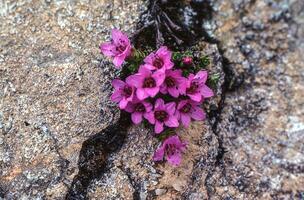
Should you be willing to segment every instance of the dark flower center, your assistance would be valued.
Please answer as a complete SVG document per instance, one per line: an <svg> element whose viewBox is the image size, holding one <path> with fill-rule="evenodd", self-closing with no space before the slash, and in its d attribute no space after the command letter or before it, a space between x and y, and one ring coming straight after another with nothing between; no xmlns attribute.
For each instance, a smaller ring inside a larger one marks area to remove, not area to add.
<svg viewBox="0 0 304 200"><path fill-rule="evenodd" d="M156 82L155 81L152 77L149 77L144 79L143 87L146 88L152 88L156 86Z"/></svg>
<svg viewBox="0 0 304 200"><path fill-rule="evenodd" d="M156 57L153 62L153 66L154 66L159 69L162 68L164 63L162 59L158 57Z"/></svg>
<svg viewBox="0 0 304 200"><path fill-rule="evenodd" d="M135 111L137 112L141 112L142 113L146 111L145 106L141 103L137 103L135 106Z"/></svg>
<svg viewBox="0 0 304 200"><path fill-rule="evenodd" d="M175 154L177 150L176 145L172 144L167 144L166 153L169 157Z"/></svg>
<svg viewBox="0 0 304 200"><path fill-rule="evenodd" d="M166 76L165 82L168 87L174 87L176 84L175 79L173 77L169 76L167 78Z"/></svg>
<svg viewBox="0 0 304 200"><path fill-rule="evenodd" d="M160 110L162 111L155 111L154 116L158 121L163 122L168 118L168 113L166 111Z"/></svg>
<svg viewBox="0 0 304 200"><path fill-rule="evenodd" d="M180 110L181 112L185 113L189 113L192 107L191 104L188 103L184 105Z"/></svg>
<svg viewBox="0 0 304 200"><path fill-rule="evenodd" d="M126 47L127 46L120 45L118 46L116 46L116 51L120 52L118 53L123 53L125 51Z"/></svg>
<svg viewBox="0 0 304 200"><path fill-rule="evenodd" d="M199 85L196 81L192 81L189 89L188 87L186 92L189 94L192 94L196 92L199 87Z"/></svg>
<svg viewBox="0 0 304 200"><path fill-rule="evenodd" d="M132 95L132 87L128 86L124 86L123 93L124 91L124 96L128 98L129 97Z"/></svg>

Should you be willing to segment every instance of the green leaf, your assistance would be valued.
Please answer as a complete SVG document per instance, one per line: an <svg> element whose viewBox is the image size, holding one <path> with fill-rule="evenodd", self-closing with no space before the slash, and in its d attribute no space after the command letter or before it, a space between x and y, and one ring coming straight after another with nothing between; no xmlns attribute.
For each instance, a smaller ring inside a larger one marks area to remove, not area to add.
<svg viewBox="0 0 304 200"><path fill-rule="evenodd" d="M161 141L163 141L170 136L175 135L176 134L174 129L169 128L167 129L160 134L158 136L157 134L157 138Z"/></svg>
<svg viewBox="0 0 304 200"><path fill-rule="evenodd" d="M201 69L203 69L207 67L210 63L209 57L208 56L204 56L200 58L200 64L199 65Z"/></svg>

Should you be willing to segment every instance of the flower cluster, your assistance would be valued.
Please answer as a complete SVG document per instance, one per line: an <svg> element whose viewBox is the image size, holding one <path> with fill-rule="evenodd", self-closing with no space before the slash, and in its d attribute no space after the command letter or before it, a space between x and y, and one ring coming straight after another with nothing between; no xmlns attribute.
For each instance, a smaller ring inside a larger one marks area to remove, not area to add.
<svg viewBox="0 0 304 200"><path fill-rule="evenodd" d="M125 80L115 79L112 83L115 90L110 99L118 104L120 109L130 113L133 124L138 124L145 120L154 126L154 131L157 136L161 134L166 130L179 127L181 125L185 127L189 126L191 120L204 120L206 116L201 106L205 99L213 96L213 92L206 84L208 75L207 71L200 70L196 74L190 73L186 76L181 69L177 68L172 60L172 53L166 46L162 46L158 50L147 55L138 66L137 72L128 76ZM132 62L132 52L136 51L132 46L127 36L115 28L112 32L112 38L111 42L103 43L100 47L102 53L106 56L113 58L113 64L120 69L125 61ZM181 161L181 154L186 148L186 143L181 141L178 135L169 135L163 142L161 146L155 153L153 159L157 161L163 160L165 157L169 163L175 166L179 165ZM186 56L182 60L185 66L191 66L193 61L192 57Z"/></svg>

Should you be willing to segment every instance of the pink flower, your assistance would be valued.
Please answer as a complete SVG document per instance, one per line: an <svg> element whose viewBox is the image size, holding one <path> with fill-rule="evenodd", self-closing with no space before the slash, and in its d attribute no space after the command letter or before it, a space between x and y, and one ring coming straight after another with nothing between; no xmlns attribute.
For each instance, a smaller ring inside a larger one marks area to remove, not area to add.
<svg viewBox="0 0 304 200"><path fill-rule="evenodd" d="M199 71L196 75L192 74L190 74L188 78L188 82L186 92L187 96L188 96L193 100L197 102L199 102L202 100L202 96L204 98L212 97L214 95L212 90L208 87L205 85L207 78L208 75L206 71Z"/></svg>
<svg viewBox="0 0 304 200"><path fill-rule="evenodd" d="M183 63L186 65L190 65L194 62L193 61L192 57L188 56L187 56L183 58Z"/></svg>
<svg viewBox="0 0 304 200"><path fill-rule="evenodd" d="M165 75L166 73L166 77L164 83L161 85L160 90L161 93L166 94L169 92L170 95L176 98L180 95L178 94L185 94L186 90L187 83L187 79L183 77L182 76L182 71L180 70L166 70Z"/></svg>
<svg viewBox="0 0 304 200"><path fill-rule="evenodd" d="M146 119L152 124L155 124L155 133L159 134L160 133L163 131L165 125L169 127L178 127L179 125L177 118L174 114L175 114L175 108L176 104L173 102L169 102L171 103L164 104L164 102L162 99L158 98L155 103L154 110L146 115Z"/></svg>
<svg viewBox="0 0 304 200"><path fill-rule="evenodd" d="M131 45L129 40L127 36L120 31L116 29L113 29L112 32L112 40L111 42L107 42L100 45L100 49L102 53L106 56L113 58L114 58L113 61L114 65L118 68L120 68L125 59L131 54Z"/></svg>
<svg viewBox="0 0 304 200"><path fill-rule="evenodd" d="M184 100L180 101L177 107L176 111L176 115L181 122L185 127L188 127L191 121L191 117L192 118L195 120L204 120L206 117L205 113L201 107L198 105L202 104L200 102L196 102L188 99L189 100Z"/></svg>
<svg viewBox="0 0 304 200"><path fill-rule="evenodd" d="M128 112L131 113L131 118L134 124L138 124L141 123L142 119L147 115L147 113L151 112L153 107L151 103L145 101L141 101L136 98L135 97L133 101L128 103L127 107L124 109Z"/></svg>
<svg viewBox="0 0 304 200"><path fill-rule="evenodd" d="M135 88L128 83L128 82L126 83L121 80L117 79L112 80L112 84L115 89L114 93L111 96L111 100L115 102L119 103L119 105L120 109L124 109L127 105L129 101L130 103L133 99Z"/></svg>
<svg viewBox="0 0 304 200"><path fill-rule="evenodd" d="M176 134L175 136L171 136L166 139L159 148L155 151L153 158L154 161L162 161L165 155L166 159L171 165L176 166L180 165L182 157L182 151L183 153L186 149L186 143L181 141L179 137Z"/></svg>
<svg viewBox="0 0 304 200"><path fill-rule="evenodd" d="M150 96L151 97L155 97L156 95L159 91L161 85L164 81L165 77L165 75L163 72L157 71L153 73L149 70L143 66L142 65L139 69L138 73L130 76L126 79L130 84L137 88L136 93L137 96L139 100L142 100Z"/></svg>
<svg viewBox="0 0 304 200"><path fill-rule="evenodd" d="M147 68L151 70L160 70L163 72L167 69L171 69L174 65L174 64L171 60L171 53L166 46L163 46L159 49L158 49L156 53L152 53L145 58L144 61L146 65L144 66Z"/></svg>

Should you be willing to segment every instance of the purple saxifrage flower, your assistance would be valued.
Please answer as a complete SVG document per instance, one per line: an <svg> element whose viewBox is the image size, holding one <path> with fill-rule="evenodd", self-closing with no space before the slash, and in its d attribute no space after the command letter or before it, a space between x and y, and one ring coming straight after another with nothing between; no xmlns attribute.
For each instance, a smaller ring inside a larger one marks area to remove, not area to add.
<svg viewBox="0 0 304 200"><path fill-rule="evenodd" d="M135 88L129 84L124 82L123 81L118 79L114 79L112 82L112 84L115 89L114 93L111 96L111 100L115 102L119 103L119 105L120 109L124 109L127 105L129 101L130 103L133 99Z"/></svg>
<svg viewBox="0 0 304 200"><path fill-rule="evenodd" d="M200 106L201 103L200 102L196 102L189 99L187 100L183 100L179 102L176 111L176 115L177 117L185 127L188 127L191 121L191 118L195 120L204 120L206 117L205 113L201 107Z"/></svg>
<svg viewBox="0 0 304 200"><path fill-rule="evenodd" d="M116 29L113 29L112 32L112 38L111 42L107 42L100 45L100 49L101 51L104 55L109 57L114 58L113 61L114 65L118 68L120 68L125 59L131 54L131 45L129 40L127 36L120 31Z"/></svg>
<svg viewBox="0 0 304 200"><path fill-rule="evenodd" d="M139 100L135 97L133 101L128 103L127 107L124 109L128 112L131 113L131 117L132 121L134 124L138 124L141 123L142 119L147 115L147 113L151 112L153 107L151 103L145 101L141 101Z"/></svg>
<svg viewBox="0 0 304 200"><path fill-rule="evenodd" d="M162 144L155 152L153 158L154 161L162 161L165 156L166 158L166 159L171 165L176 166L180 165L182 157L182 151L183 153L186 149L186 143L181 141L179 137L176 135L175 135L167 138Z"/></svg>
<svg viewBox="0 0 304 200"><path fill-rule="evenodd" d="M144 65L139 68L139 69L138 73L127 77L126 81L138 89L136 90L136 94L139 100L142 100L150 96L151 97L155 97L156 95L159 91L161 85L164 81L165 77L165 75L163 72L157 71L153 73L151 71L144 67Z"/></svg>
<svg viewBox="0 0 304 200"><path fill-rule="evenodd" d="M169 93L172 96L176 98L180 95L178 94L185 94L187 83L187 79L183 77L182 76L182 71L180 70L166 70L165 75L166 73L166 77L164 83L161 85L160 90L161 93L165 94Z"/></svg>
<svg viewBox="0 0 304 200"><path fill-rule="evenodd" d="M172 53L170 52L166 46L163 46L154 53L152 53L145 58L144 61L146 65L144 66L147 68L151 70L160 70L164 72L167 69L171 69L174 65L175 64L171 61L171 57Z"/></svg>
<svg viewBox="0 0 304 200"><path fill-rule="evenodd" d="M155 128L154 129L157 134L161 133L163 130L165 125L168 127L178 127L179 125L177 118L175 115L175 110L176 110L175 106L176 106L175 102L171 102L166 104L164 104L164 101L162 99L158 98L155 103L154 107L154 111L151 112L146 115L146 119L152 124L155 124Z"/></svg>
<svg viewBox="0 0 304 200"><path fill-rule="evenodd" d="M202 100L202 96L204 98L212 97L214 95L212 90L205 84L208 76L207 71L199 71L196 75L192 74L190 74L188 78L188 82L186 92L187 96L188 96L193 100L197 102L199 102Z"/></svg>

